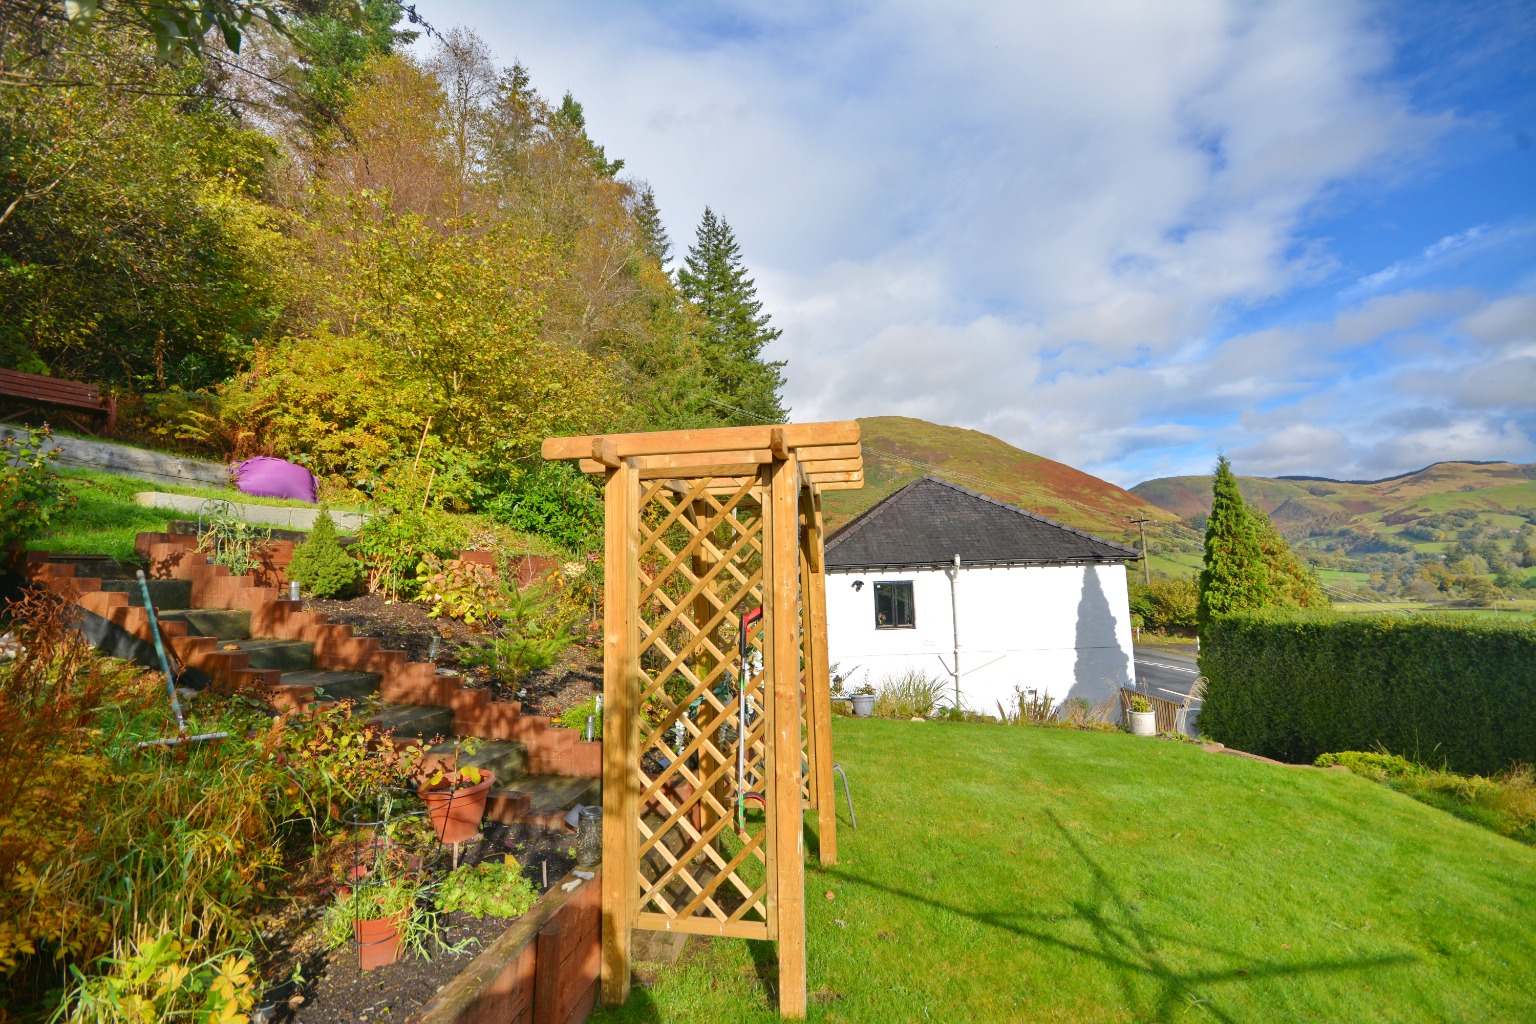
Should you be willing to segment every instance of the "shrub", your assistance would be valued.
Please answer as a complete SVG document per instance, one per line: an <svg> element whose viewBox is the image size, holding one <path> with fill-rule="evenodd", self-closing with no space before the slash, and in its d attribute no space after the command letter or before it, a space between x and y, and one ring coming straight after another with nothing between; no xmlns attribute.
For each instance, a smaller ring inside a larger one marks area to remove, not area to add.
<svg viewBox="0 0 1536 1024"><path fill-rule="evenodd" d="M323 507L308 538L294 550L292 559L286 574L318 598L328 598L347 591L357 583L361 567L343 548L337 538L335 524L328 511Z"/></svg>
<svg viewBox="0 0 1536 1024"><path fill-rule="evenodd" d="M47 447L48 432L46 428L28 430L24 438L8 436L0 440L0 548L25 544L46 528L56 513L67 507L73 507L75 500L52 467L58 456L58 449Z"/></svg>
<svg viewBox="0 0 1536 1024"><path fill-rule="evenodd" d="M1202 648L1201 671L1208 679L1200 728L1211 737L1239 749L1292 762L1309 762L1324 752L1378 748L1417 760L1432 760L1459 772L1488 773L1536 760L1536 625L1433 615L1374 615L1264 611L1212 617Z"/></svg>
<svg viewBox="0 0 1536 1024"><path fill-rule="evenodd" d="M486 511L493 519L525 532L543 536L573 552L600 549L604 518L603 502L600 492L578 469L566 463L547 462L518 478L509 491L498 496L487 505Z"/></svg>
<svg viewBox="0 0 1536 1024"><path fill-rule="evenodd" d="M444 615L473 626L499 613L504 602L504 587L491 566L465 559L441 559L433 554L426 554L416 568L419 600L431 606L429 617L435 618Z"/></svg>
<svg viewBox="0 0 1536 1024"><path fill-rule="evenodd" d="M531 882L523 875L520 865L509 854L502 861L486 862L474 866L466 865L451 872L439 885L435 903L440 914L462 911L477 919L488 916L504 918L515 917L527 912L537 899L537 893Z"/></svg>
<svg viewBox="0 0 1536 1024"><path fill-rule="evenodd" d="M1394 778L1423 775L1426 769L1400 756L1378 752L1346 751L1321 755L1313 763L1318 767L1342 766L1357 775L1379 781Z"/></svg>
<svg viewBox="0 0 1536 1024"><path fill-rule="evenodd" d="M879 717L908 718L927 718L945 701L950 681L929 676L919 669L908 669L900 673L887 675L883 678L877 693L873 713Z"/></svg>

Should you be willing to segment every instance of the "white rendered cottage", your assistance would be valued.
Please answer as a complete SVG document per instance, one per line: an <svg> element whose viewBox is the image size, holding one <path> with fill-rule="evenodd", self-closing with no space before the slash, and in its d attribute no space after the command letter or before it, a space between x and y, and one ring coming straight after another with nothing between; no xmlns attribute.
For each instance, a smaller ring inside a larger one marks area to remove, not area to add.
<svg viewBox="0 0 1536 1024"><path fill-rule="evenodd" d="M825 545L829 658L848 689L911 669L951 681L951 697L958 663L958 690L963 707L996 715L998 702L1013 711L1016 686L1048 693L1055 702L1082 696L1095 704L1135 681L1125 563L1139 559L1137 551L932 477L923 477L895 492L839 529Z"/></svg>

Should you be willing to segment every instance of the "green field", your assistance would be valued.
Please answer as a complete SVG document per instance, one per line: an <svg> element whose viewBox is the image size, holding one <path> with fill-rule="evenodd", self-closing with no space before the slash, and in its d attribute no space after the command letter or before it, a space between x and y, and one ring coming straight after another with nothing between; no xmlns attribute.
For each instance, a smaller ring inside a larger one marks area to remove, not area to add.
<svg viewBox="0 0 1536 1024"><path fill-rule="evenodd" d="M1536 851L1351 774L1271 765L1204 751L1195 745L1112 734L993 726L836 719L836 754L851 776L861 828L840 827L841 865L807 871L810 1020L827 1022L1014 1021L1444 1022L1529 1021L1536 1010ZM592 1018L600 1022L773 1022L773 945L694 938L675 967L661 969L623 1007Z"/></svg>

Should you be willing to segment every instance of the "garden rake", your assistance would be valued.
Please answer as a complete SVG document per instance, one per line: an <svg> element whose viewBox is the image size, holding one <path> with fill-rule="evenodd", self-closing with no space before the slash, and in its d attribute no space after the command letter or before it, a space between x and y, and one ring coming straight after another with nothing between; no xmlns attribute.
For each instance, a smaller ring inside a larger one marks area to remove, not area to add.
<svg viewBox="0 0 1536 1024"><path fill-rule="evenodd" d="M163 642L145 571L141 569L136 573L148 617L154 645L164 677L167 693L176 722L177 736L139 742L136 746L141 749L148 747L169 747L228 738L228 733L223 731L189 736L187 730L170 662Z"/></svg>

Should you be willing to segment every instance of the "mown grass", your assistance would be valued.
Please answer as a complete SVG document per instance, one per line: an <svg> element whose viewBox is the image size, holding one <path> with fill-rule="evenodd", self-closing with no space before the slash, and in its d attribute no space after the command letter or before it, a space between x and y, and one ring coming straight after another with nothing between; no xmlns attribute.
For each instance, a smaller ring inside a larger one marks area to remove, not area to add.
<svg viewBox="0 0 1536 1024"><path fill-rule="evenodd" d="M1347 773L1276 766L1202 751L1198 746L1090 732L838 718L834 723L836 756L852 777L860 828L855 832L840 813L840 866L807 870L810 1012L812 1021L1276 1021L1512 1021L1532 1019L1536 924L1536 851ZM662 970L623 1007L594 1017L599 1022L775 1021L773 945L694 939L676 967Z"/></svg>

